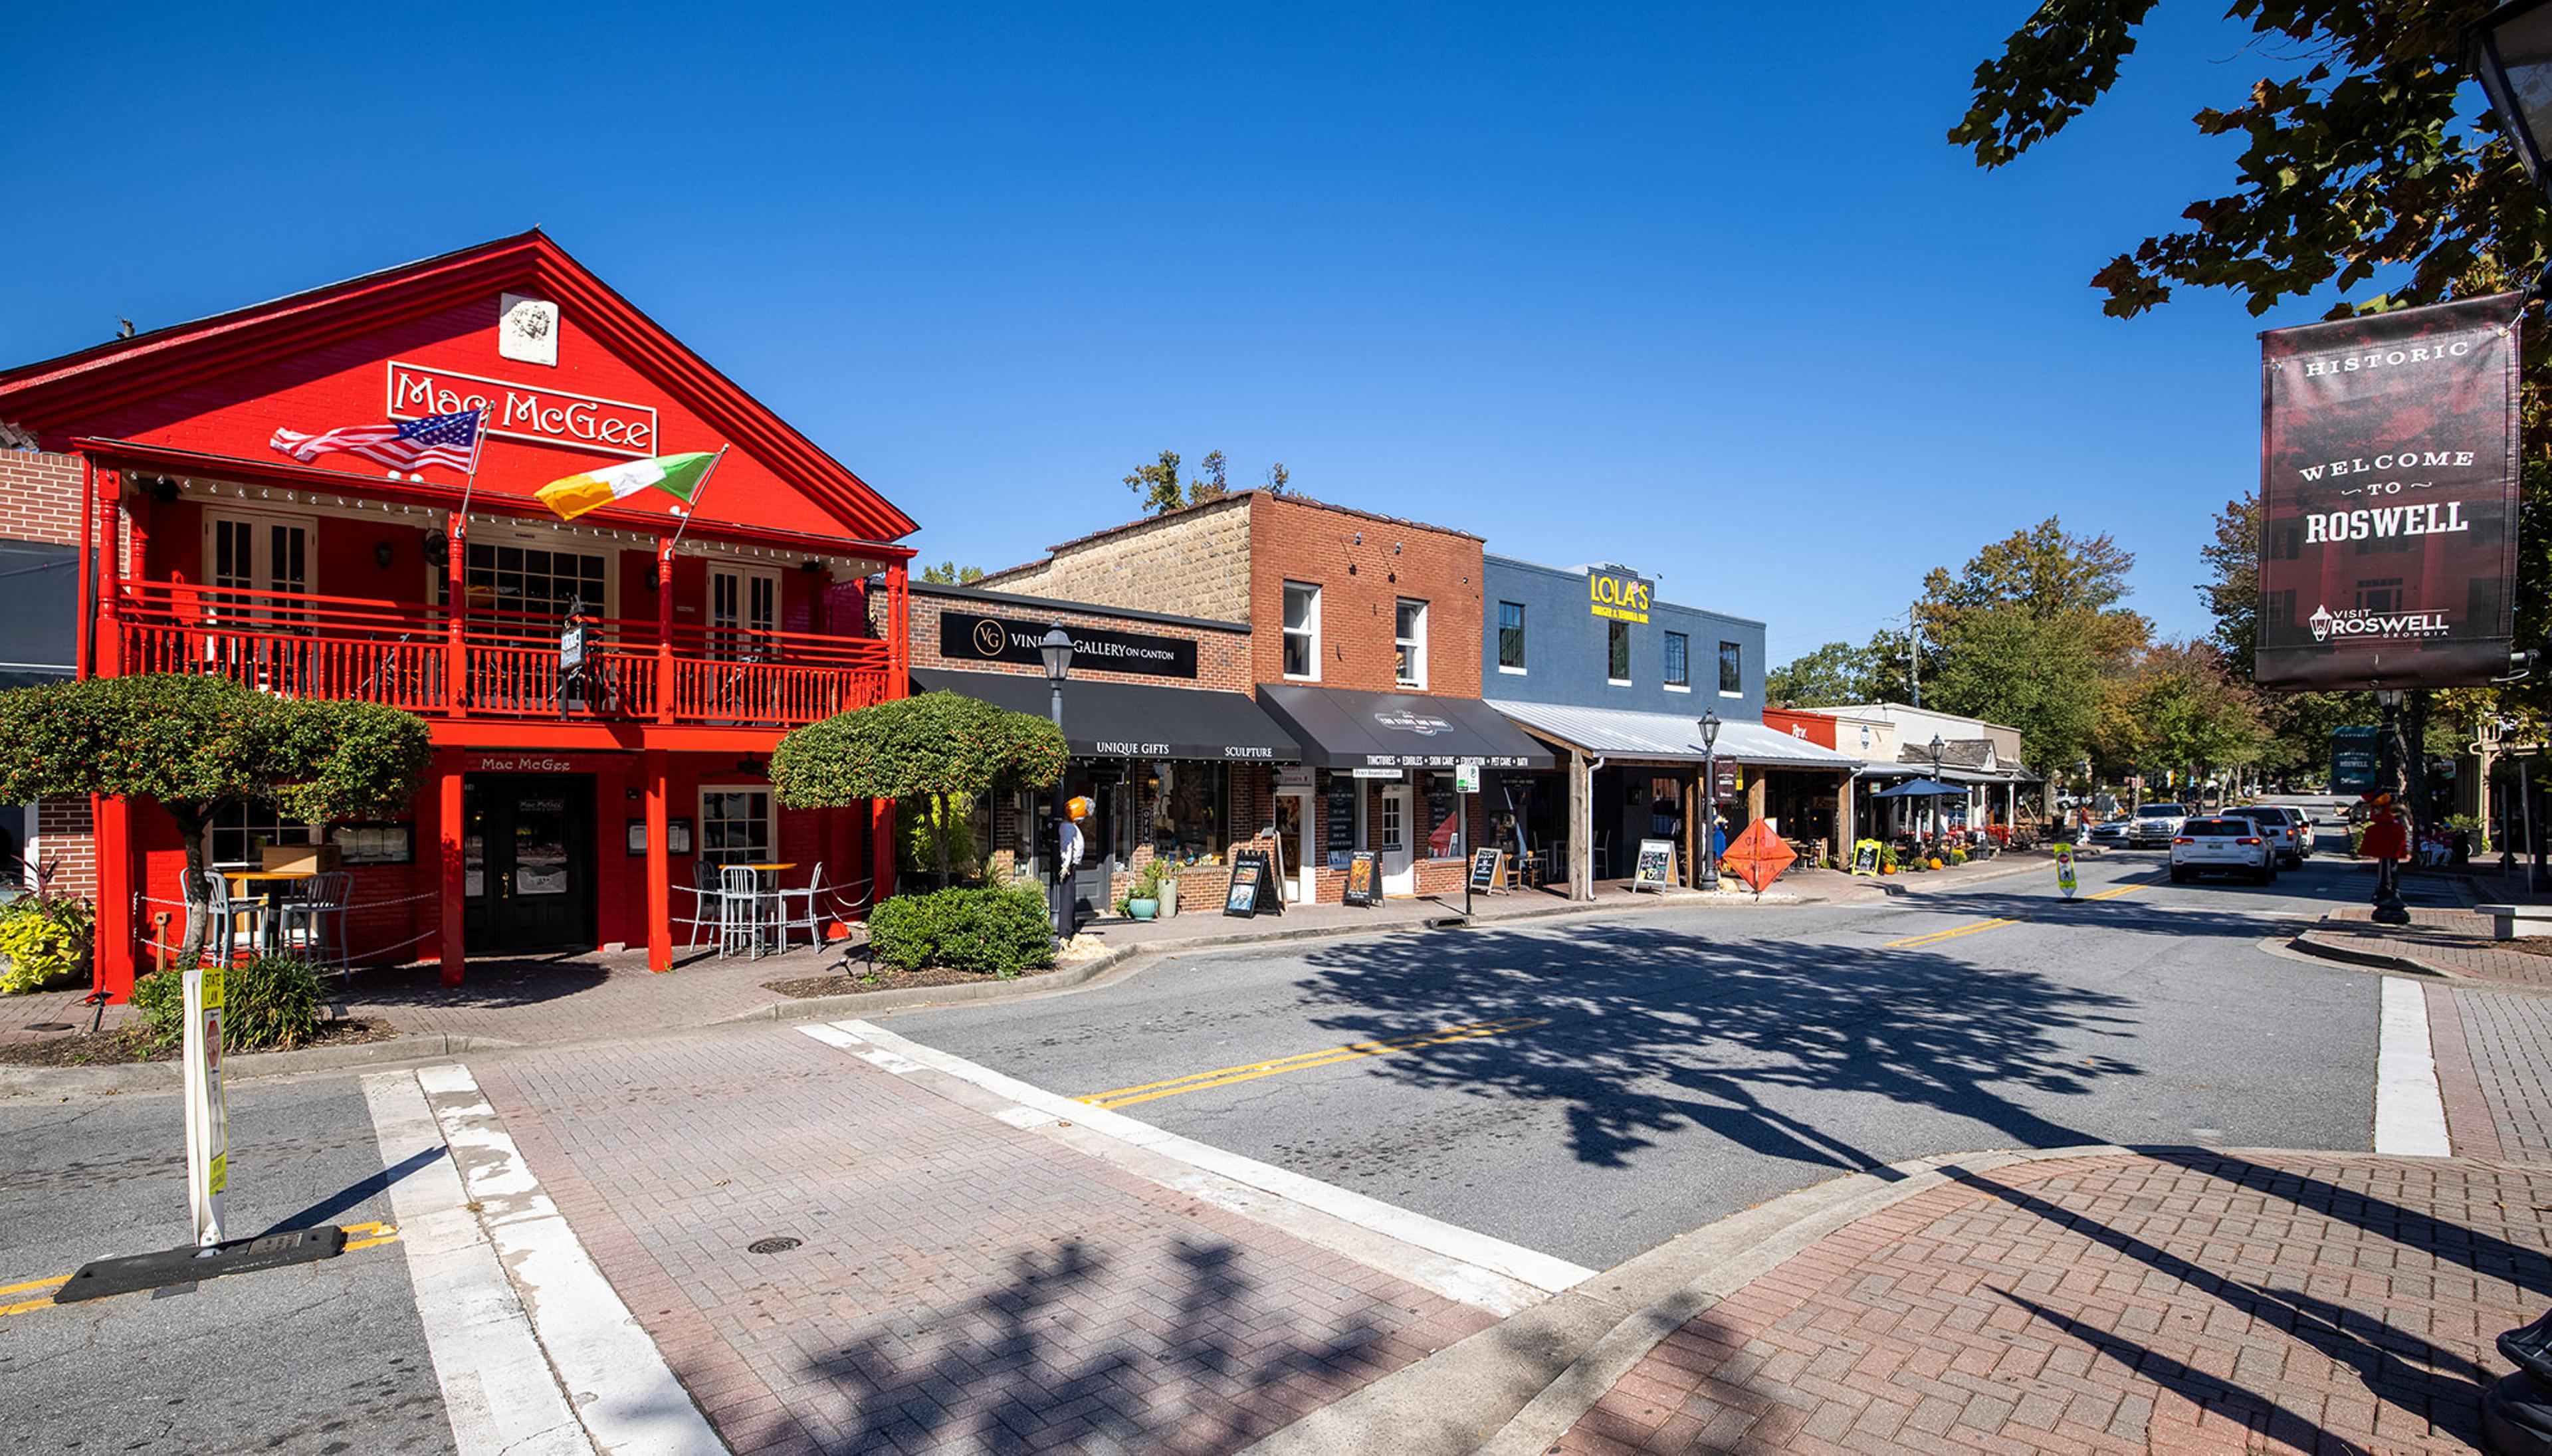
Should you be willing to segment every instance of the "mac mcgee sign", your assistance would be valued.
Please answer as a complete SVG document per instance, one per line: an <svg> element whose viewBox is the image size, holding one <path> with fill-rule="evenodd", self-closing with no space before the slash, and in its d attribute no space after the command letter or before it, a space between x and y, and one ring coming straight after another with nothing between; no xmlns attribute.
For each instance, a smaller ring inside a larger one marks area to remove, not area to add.
<svg viewBox="0 0 2552 1456"><path fill-rule="evenodd" d="M2259 569L2261 603L2255 677L2261 686L2291 690L2471 685L2507 673L2511 641L2517 517L2517 293L2263 333L2264 417Z"/></svg>
<svg viewBox="0 0 2552 1456"><path fill-rule="evenodd" d="M655 409L540 386L506 382L401 362L387 364L388 417L404 420L486 407L488 434L640 457L657 455L658 418Z"/></svg>

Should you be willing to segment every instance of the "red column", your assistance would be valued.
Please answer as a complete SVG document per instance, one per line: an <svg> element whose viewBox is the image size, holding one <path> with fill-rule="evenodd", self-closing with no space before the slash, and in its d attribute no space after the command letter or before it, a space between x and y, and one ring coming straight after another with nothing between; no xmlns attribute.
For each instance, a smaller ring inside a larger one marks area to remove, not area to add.
<svg viewBox="0 0 2552 1456"><path fill-rule="evenodd" d="M467 527L465 514L455 509L448 517L447 592L449 604L446 616L446 669L445 709L454 717L467 715L468 663L465 630L467 618ZM446 985L459 985L460 966L457 949L446 963ZM458 919L453 919L453 945L458 947ZM457 786L450 790L457 817ZM457 905L448 913L458 915Z"/></svg>
<svg viewBox="0 0 2552 1456"><path fill-rule="evenodd" d="M119 1001L129 998L137 971L136 929L133 900L134 871L130 802L118 797L92 796L92 831L97 870L97 923L94 944L94 988L107 991ZM95 471L93 501L97 522L95 557L99 598L95 674L101 676L121 676L123 665L120 613L122 572L120 531L122 471L107 468Z"/></svg>
<svg viewBox="0 0 2552 1456"><path fill-rule="evenodd" d="M881 695L882 700L901 699L908 694L909 667L907 564L901 560L890 563L884 572L888 595L885 632L889 654L889 678ZM898 868L894 802L880 800L871 802L871 860L876 898L882 900L894 892Z"/></svg>
<svg viewBox="0 0 2552 1456"><path fill-rule="evenodd" d="M441 919L439 943L442 986L455 988L463 984L465 972L464 917L466 898L466 829L461 763L457 755L439 755L435 768L439 804L439 826L441 884Z"/></svg>
<svg viewBox="0 0 2552 1456"><path fill-rule="evenodd" d="M646 818L648 920L648 965L653 973L673 970L671 905L672 885L670 881L668 752L662 749L647 749L643 756L644 790Z"/></svg>
<svg viewBox="0 0 2552 1456"><path fill-rule="evenodd" d="M675 608L673 577L674 545L672 538L659 538L656 564L658 643L657 652L657 721L669 723L674 720L675 694L672 636ZM651 837L651 856L662 838Z"/></svg>

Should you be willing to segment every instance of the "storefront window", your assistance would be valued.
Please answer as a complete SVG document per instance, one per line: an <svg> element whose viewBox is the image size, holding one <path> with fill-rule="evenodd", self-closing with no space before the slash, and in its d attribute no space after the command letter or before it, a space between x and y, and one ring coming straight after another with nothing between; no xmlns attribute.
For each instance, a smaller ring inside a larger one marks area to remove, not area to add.
<svg viewBox="0 0 2552 1456"><path fill-rule="evenodd" d="M1396 681L1399 685L1424 688L1426 681L1427 632L1427 603L1401 597L1396 604Z"/></svg>
<svg viewBox="0 0 2552 1456"><path fill-rule="evenodd" d="M1156 856L1191 864L1221 857L1228 841L1228 766L1219 763L1154 762L1142 770L1141 795L1148 840Z"/></svg>
<svg viewBox="0 0 2552 1456"><path fill-rule="evenodd" d="M306 845L318 842L313 825L279 816L270 806L236 803L215 813L210 830L210 864L256 866L262 862L262 850L267 845Z"/></svg>
<svg viewBox="0 0 2552 1456"><path fill-rule="evenodd" d="M1607 622L1608 677L1612 682L1626 684L1631 681L1631 656L1629 623L1615 620Z"/></svg>
<svg viewBox="0 0 2552 1456"><path fill-rule="evenodd" d="M698 854L711 864L765 863L771 860L773 842L769 791L750 789L702 789Z"/></svg>
<svg viewBox="0 0 2552 1456"><path fill-rule="evenodd" d="M1284 586L1283 671L1287 677L1316 678L1319 675L1320 589L1317 585L1288 581Z"/></svg>

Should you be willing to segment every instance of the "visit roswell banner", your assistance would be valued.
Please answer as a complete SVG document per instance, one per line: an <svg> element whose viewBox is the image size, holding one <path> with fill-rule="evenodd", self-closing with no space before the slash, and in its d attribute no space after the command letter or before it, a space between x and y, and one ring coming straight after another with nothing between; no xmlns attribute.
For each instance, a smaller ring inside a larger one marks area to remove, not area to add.
<svg viewBox="0 0 2552 1456"><path fill-rule="evenodd" d="M2517 515L2518 293L2263 333L2263 438L2259 572L2261 599L2256 677L2265 688L2315 689L2471 685L2507 673L2511 645Z"/></svg>

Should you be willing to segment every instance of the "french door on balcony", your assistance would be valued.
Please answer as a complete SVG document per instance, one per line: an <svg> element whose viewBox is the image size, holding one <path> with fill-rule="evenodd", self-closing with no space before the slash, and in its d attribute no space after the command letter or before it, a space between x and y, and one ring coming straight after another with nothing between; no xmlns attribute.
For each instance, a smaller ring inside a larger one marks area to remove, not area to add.
<svg viewBox="0 0 2552 1456"><path fill-rule="evenodd" d="M307 594L311 589L310 525L305 521L257 515L208 514L203 560L206 583L215 590L206 602L209 623L225 629L207 633L202 644L207 666L254 685L288 691L303 668L293 640L309 631L304 613L285 603L250 593Z"/></svg>
<svg viewBox="0 0 2552 1456"><path fill-rule="evenodd" d="M778 628L780 585L778 572L764 569L712 566L709 576L709 600L710 650L715 657L760 662L775 656L774 634Z"/></svg>

